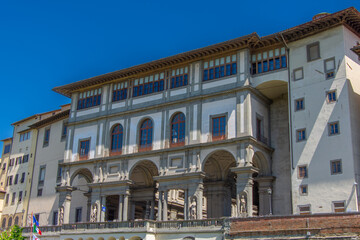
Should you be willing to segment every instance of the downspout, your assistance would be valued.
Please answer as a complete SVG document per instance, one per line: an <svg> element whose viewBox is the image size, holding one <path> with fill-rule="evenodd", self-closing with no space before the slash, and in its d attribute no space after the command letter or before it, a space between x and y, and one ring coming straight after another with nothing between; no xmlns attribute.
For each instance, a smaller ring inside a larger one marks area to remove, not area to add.
<svg viewBox="0 0 360 240"><path fill-rule="evenodd" d="M294 170L293 143L292 123L292 114L291 87L291 82L290 63L290 49L287 44L281 32L280 31L280 35L287 52L287 58L288 78L288 107L289 113L288 111L289 125L289 143L290 157L290 161L292 170ZM292 178L290 175L290 182L291 186L290 191L290 198L291 214L293 214L293 208L292 189Z"/></svg>

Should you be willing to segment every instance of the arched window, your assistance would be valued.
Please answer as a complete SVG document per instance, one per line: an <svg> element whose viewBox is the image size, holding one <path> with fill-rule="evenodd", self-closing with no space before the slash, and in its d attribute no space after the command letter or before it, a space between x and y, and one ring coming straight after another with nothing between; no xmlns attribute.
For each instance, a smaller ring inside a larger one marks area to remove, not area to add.
<svg viewBox="0 0 360 240"><path fill-rule="evenodd" d="M112 131L111 134L111 155L121 154L122 153L123 139L123 129L122 125L118 124L119 125L114 126Z"/></svg>
<svg viewBox="0 0 360 240"><path fill-rule="evenodd" d="M18 224L19 220L18 216L16 216L14 221L14 225L18 225L19 223Z"/></svg>
<svg viewBox="0 0 360 240"><path fill-rule="evenodd" d="M10 217L8 221L8 227L11 227L12 225L12 217Z"/></svg>
<svg viewBox="0 0 360 240"><path fill-rule="evenodd" d="M1 225L3 229L6 227L6 219L5 217L2 221L2 225Z"/></svg>
<svg viewBox="0 0 360 240"><path fill-rule="evenodd" d="M173 118L171 122L171 143L170 141L171 146L179 146L184 145L185 141L185 115L182 113L177 113Z"/></svg>
<svg viewBox="0 0 360 240"><path fill-rule="evenodd" d="M139 151L144 151L151 150L152 148L152 139L153 125L151 120L149 119L145 119L147 120L144 120L140 127L140 136L139 145Z"/></svg>

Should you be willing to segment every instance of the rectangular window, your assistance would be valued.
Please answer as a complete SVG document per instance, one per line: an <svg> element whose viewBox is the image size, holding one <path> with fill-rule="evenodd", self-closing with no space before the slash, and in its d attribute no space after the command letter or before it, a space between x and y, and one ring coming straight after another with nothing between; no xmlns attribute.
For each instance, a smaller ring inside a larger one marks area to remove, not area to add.
<svg viewBox="0 0 360 240"><path fill-rule="evenodd" d="M340 213L338 212L342 213L345 212L345 201L334 201L336 202L332 202L333 206L333 211L336 213Z"/></svg>
<svg viewBox="0 0 360 240"><path fill-rule="evenodd" d="M16 185L18 182L18 176L20 175L16 174L15 177L14 181L14 185Z"/></svg>
<svg viewBox="0 0 360 240"><path fill-rule="evenodd" d="M330 79L335 77L335 58L333 58L335 57L324 60L324 65L325 75L326 79Z"/></svg>
<svg viewBox="0 0 360 240"><path fill-rule="evenodd" d="M12 204L16 203L15 202L16 197L16 193L15 191L12 195L11 205Z"/></svg>
<svg viewBox="0 0 360 240"><path fill-rule="evenodd" d="M336 90L331 90L333 91L328 91L326 94L327 98L327 102L330 103L336 102L337 100Z"/></svg>
<svg viewBox="0 0 360 240"><path fill-rule="evenodd" d="M13 177L14 176L9 176L9 184L7 185L11 186L12 185Z"/></svg>
<svg viewBox="0 0 360 240"><path fill-rule="evenodd" d="M293 72L294 79L295 81L300 80L304 78L303 68L302 67L300 68L294 69Z"/></svg>
<svg viewBox="0 0 360 240"><path fill-rule="evenodd" d="M22 160L22 157L17 157L16 160L15 165L21 164Z"/></svg>
<svg viewBox="0 0 360 240"><path fill-rule="evenodd" d="M284 47L280 48L277 48L261 52L255 53L252 54L251 61L251 72L252 74L256 74L263 73L280 69L288 67L287 66L287 60L286 51Z"/></svg>
<svg viewBox="0 0 360 240"><path fill-rule="evenodd" d="M299 189L300 195L304 195L302 196L308 195L308 185L300 185Z"/></svg>
<svg viewBox="0 0 360 240"><path fill-rule="evenodd" d="M58 165L57 176L57 183L60 183L61 181L63 170L62 166L60 165ZM59 164L62 162L63 161L59 161Z"/></svg>
<svg viewBox="0 0 360 240"><path fill-rule="evenodd" d="M84 160L88 159L89 149L90 140L80 140L79 149L79 160Z"/></svg>
<svg viewBox="0 0 360 240"><path fill-rule="evenodd" d="M112 102L114 102L126 99L127 97L127 93L128 89L127 86L127 82L124 82L120 83L115 83L113 89L113 97Z"/></svg>
<svg viewBox="0 0 360 240"><path fill-rule="evenodd" d="M306 129L300 129L296 130L296 141L298 142L306 140Z"/></svg>
<svg viewBox="0 0 360 240"><path fill-rule="evenodd" d="M6 171L6 163L4 163L2 167L3 172L5 169Z"/></svg>
<svg viewBox="0 0 360 240"><path fill-rule="evenodd" d="M6 154L10 152L11 148L11 144L8 144L4 146L4 149L3 154Z"/></svg>
<svg viewBox="0 0 360 240"><path fill-rule="evenodd" d="M20 182L23 183L25 182L25 172L23 172L21 176L21 178Z"/></svg>
<svg viewBox="0 0 360 240"><path fill-rule="evenodd" d="M42 195L42 190L44 189L40 188L39 188L37 192L37 197L43 196Z"/></svg>
<svg viewBox="0 0 360 240"><path fill-rule="evenodd" d="M301 99L296 99L295 102L295 111L305 110L303 109L305 109L304 102L304 98L299 98Z"/></svg>
<svg viewBox="0 0 360 240"><path fill-rule="evenodd" d="M204 62L203 78L203 82L204 81L220 78L237 74L237 58L235 53L234 55L222 57Z"/></svg>
<svg viewBox="0 0 360 240"><path fill-rule="evenodd" d="M300 205L299 207L298 205L300 215L306 215L311 214L311 206L309 205Z"/></svg>
<svg viewBox="0 0 360 240"><path fill-rule="evenodd" d="M22 163L27 163L29 158L29 154L25 155L24 154L22 161Z"/></svg>
<svg viewBox="0 0 360 240"><path fill-rule="evenodd" d="M13 166L14 164L14 158L12 158L11 160L10 158L9 165L9 166Z"/></svg>
<svg viewBox="0 0 360 240"><path fill-rule="evenodd" d="M25 133L20 134L20 142L25 141L29 139L30 139L30 131Z"/></svg>
<svg viewBox="0 0 360 240"><path fill-rule="evenodd" d="M331 168L331 175L342 174L342 164L341 160L333 160L330 162Z"/></svg>
<svg viewBox="0 0 360 240"><path fill-rule="evenodd" d="M338 120L337 122L334 122L328 123L328 130L329 136L336 135L340 133L339 124Z"/></svg>
<svg viewBox="0 0 360 240"><path fill-rule="evenodd" d="M214 141L226 139L226 118L225 116L222 116L218 117L213 117L212 120L212 140Z"/></svg>
<svg viewBox="0 0 360 240"><path fill-rule="evenodd" d="M164 89L165 76L165 72L161 72L163 73L159 73L149 76L148 76L133 80L134 87L133 88L133 97L135 97L163 91Z"/></svg>
<svg viewBox="0 0 360 240"><path fill-rule="evenodd" d="M81 208L76 208L75 217L75 222L77 223L82 221L82 208L80 207Z"/></svg>
<svg viewBox="0 0 360 240"><path fill-rule="evenodd" d="M53 214L52 225L58 225L58 211L54 211Z"/></svg>
<svg viewBox="0 0 360 240"><path fill-rule="evenodd" d="M40 166L39 175L38 186L43 186L44 184L45 178L46 166Z"/></svg>
<svg viewBox="0 0 360 240"><path fill-rule="evenodd" d="M189 85L188 84L188 67L182 67L184 68L173 69L171 72L170 86L171 88L175 88L185 86ZM219 70L218 68L218 73L216 74L219 74Z"/></svg>
<svg viewBox="0 0 360 240"><path fill-rule="evenodd" d="M61 141L64 141L66 139L67 133L67 122L64 122L62 128Z"/></svg>
<svg viewBox="0 0 360 240"><path fill-rule="evenodd" d="M24 192L20 191L19 193L18 202L21 202L22 200L22 193Z"/></svg>
<svg viewBox="0 0 360 240"><path fill-rule="evenodd" d="M319 42L317 42L307 45L307 60L308 62L319 59L320 57L320 51Z"/></svg>
<svg viewBox="0 0 360 240"><path fill-rule="evenodd" d="M77 107L78 110L88 108L95 106L97 106L101 104L101 88L97 88L99 89L95 89L80 93L78 102Z"/></svg>
<svg viewBox="0 0 360 240"><path fill-rule="evenodd" d="M299 166L298 169L298 178L300 179L309 177L308 176L308 170L306 165L302 165L304 166Z"/></svg>
<svg viewBox="0 0 360 240"><path fill-rule="evenodd" d="M5 201L5 205L8 205L9 201L9 194L6 194Z"/></svg>
<svg viewBox="0 0 360 240"><path fill-rule="evenodd" d="M50 128L46 128L48 129L45 129L44 135L43 146L44 147L48 146L49 145L50 135Z"/></svg>

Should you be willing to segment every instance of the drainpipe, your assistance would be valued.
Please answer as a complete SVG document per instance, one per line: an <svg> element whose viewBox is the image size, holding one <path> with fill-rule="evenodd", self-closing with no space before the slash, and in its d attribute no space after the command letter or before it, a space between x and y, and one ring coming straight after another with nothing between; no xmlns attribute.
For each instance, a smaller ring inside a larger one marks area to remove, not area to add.
<svg viewBox="0 0 360 240"><path fill-rule="evenodd" d="M280 35L287 52L287 58L288 78L288 107L289 113L288 111L289 125L289 143L290 157L290 161L292 170L294 170L294 163L293 158L294 160L293 153L293 142L292 123L292 114L291 87L291 82L290 63L290 49L287 44L281 32L278 34ZM290 195L291 213L293 213L293 208L292 189L292 177L290 177L290 185L291 183Z"/></svg>

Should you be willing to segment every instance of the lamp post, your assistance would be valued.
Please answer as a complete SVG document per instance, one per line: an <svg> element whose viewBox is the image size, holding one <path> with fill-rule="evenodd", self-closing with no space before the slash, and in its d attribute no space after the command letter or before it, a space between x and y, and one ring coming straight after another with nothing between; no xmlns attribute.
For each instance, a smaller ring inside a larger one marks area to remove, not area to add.
<svg viewBox="0 0 360 240"><path fill-rule="evenodd" d="M269 187L267 190L267 192L269 196L269 215L272 215L272 199L271 201L272 197L272 189Z"/></svg>

